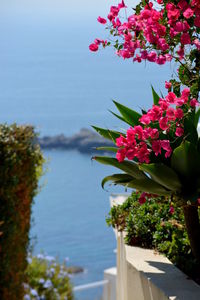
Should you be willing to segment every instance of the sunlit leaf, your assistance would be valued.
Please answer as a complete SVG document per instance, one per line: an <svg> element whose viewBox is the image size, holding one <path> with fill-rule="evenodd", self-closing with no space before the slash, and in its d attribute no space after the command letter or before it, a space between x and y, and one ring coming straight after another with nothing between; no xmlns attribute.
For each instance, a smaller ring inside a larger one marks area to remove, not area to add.
<svg viewBox="0 0 200 300"><path fill-rule="evenodd" d="M155 164L144 164L140 165L140 169L143 171L148 173L154 181L160 184L170 190L175 191L179 191L181 188L181 182L177 174L172 169L167 166L163 164L157 163L153 163Z"/></svg>
<svg viewBox="0 0 200 300"><path fill-rule="evenodd" d="M97 150L103 151L107 152L105 151L112 152L116 153L118 149L119 148L113 147L108 147L104 146L106 147L102 146L104 147L100 147L94 148Z"/></svg>
<svg viewBox="0 0 200 300"><path fill-rule="evenodd" d="M154 194L163 196L167 196L171 194L171 191L166 190L165 188L151 179L150 178L146 178L144 179L135 179L131 181L127 184L127 187L134 188L140 191L146 192Z"/></svg>
<svg viewBox="0 0 200 300"><path fill-rule="evenodd" d="M122 133L115 131L111 130L98 127L94 126L92 126L93 129L103 137L107 139L111 140L115 143L116 140Z"/></svg>
<svg viewBox="0 0 200 300"><path fill-rule="evenodd" d="M156 92L151 84L152 93L153 97L153 101L155 105L158 105L160 97Z"/></svg>
<svg viewBox="0 0 200 300"><path fill-rule="evenodd" d="M117 162L119 161L115 158L99 156L95 156L94 159L98 162L103 164L112 166L117 168L121 170L134 177L135 178L141 179L142 178L146 178L146 175L141 171L139 169L137 164L133 162L129 161Z"/></svg>
<svg viewBox="0 0 200 300"><path fill-rule="evenodd" d="M115 113L110 110L108 111L115 116L117 118L126 123L128 122L121 116Z"/></svg>
<svg viewBox="0 0 200 300"><path fill-rule="evenodd" d="M123 118L126 122L127 123L132 126L138 125L139 124L139 120L141 117L141 115L137 112L119 103L115 101L113 101L113 102L121 114Z"/></svg>
<svg viewBox="0 0 200 300"><path fill-rule="evenodd" d="M199 153L194 145L188 141L184 141L181 145L174 150L172 156L171 161L171 165L172 167L179 175L188 177L193 176L194 176L200 173L200 157Z"/></svg>
<svg viewBox="0 0 200 300"><path fill-rule="evenodd" d="M105 185L105 184L110 181L113 183L113 184L126 186L130 181L134 179L133 177L127 174L115 174L108 176L103 179L101 184L103 189Z"/></svg>

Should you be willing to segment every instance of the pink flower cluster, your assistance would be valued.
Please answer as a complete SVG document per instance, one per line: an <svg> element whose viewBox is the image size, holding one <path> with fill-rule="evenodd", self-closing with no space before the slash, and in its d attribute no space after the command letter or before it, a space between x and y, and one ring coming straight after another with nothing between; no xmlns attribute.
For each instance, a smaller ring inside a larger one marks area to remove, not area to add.
<svg viewBox="0 0 200 300"><path fill-rule="evenodd" d="M139 200L140 205L141 205L147 202L146 201L146 200L153 197L157 197L157 195L154 195L144 192L142 193L141 194L138 200Z"/></svg>
<svg viewBox="0 0 200 300"><path fill-rule="evenodd" d="M96 38L94 42L95 43L90 44L89 49L91 50L89 51L95 52L99 50L99 45L102 45L104 49L107 44L107 40L103 40Z"/></svg>
<svg viewBox="0 0 200 300"><path fill-rule="evenodd" d="M199 50L200 46L199 36L197 32L197 28L200 28L200 0L193 0L189 3L185 0L181 0L177 3L175 0L167 1L157 0L158 5L154 7L151 1L147 0L145 6L141 6L141 10L138 12L129 16L123 23L119 15L121 9L126 8L124 1L123 1L116 6L112 6L107 17L110 23L113 34L117 39L122 38L121 44L117 43L119 47L116 54L124 59L131 58L135 61L141 62L143 60L147 60L162 65L167 61L171 61L175 51L179 59L183 59L186 45L192 45ZM95 42L89 46L91 51L98 51L98 46ZM103 18L99 17L98 20L101 24L106 24L107 20Z"/></svg>
<svg viewBox="0 0 200 300"><path fill-rule="evenodd" d="M185 112L187 113L189 109L195 108L198 104L197 99L191 99L190 90L189 88L185 88L182 92L180 97L177 97L173 92L169 92L165 98L160 98L158 105L153 105L140 119L140 125L135 126L128 129L125 136L122 135L116 139L116 144L119 149L118 150L116 156L119 162L122 162L126 158L130 160L137 160L142 163L150 163L150 155L153 154L157 156L164 153L166 158L170 157L172 153L171 142L171 136L177 138L184 135L184 122ZM170 83L166 81L165 86L169 89L170 87Z"/></svg>

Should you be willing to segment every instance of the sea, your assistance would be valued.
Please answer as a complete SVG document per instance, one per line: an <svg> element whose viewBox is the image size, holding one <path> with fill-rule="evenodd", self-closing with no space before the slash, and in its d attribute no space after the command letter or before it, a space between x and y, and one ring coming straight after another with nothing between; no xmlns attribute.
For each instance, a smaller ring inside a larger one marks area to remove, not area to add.
<svg viewBox="0 0 200 300"><path fill-rule="evenodd" d="M89 128L93 125L116 129L127 129L126 124L121 123L110 114L108 110L116 111L112 99L116 100L136 110L143 108L148 109L152 104L151 83L158 92L164 92L164 83L174 72L177 66L156 66L152 64L138 64L131 61L124 61L116 56L113 49L100 50L97 54L89 52L88 45L97 37L110 39L109 34L96 21L97 15L105 16L109 6L114 1L78 1L51 0L37 1L13 0L12 2L1 0L0 5L0 123L32 124L41 136L48 135L52 136L63 133L68 137L78 132L82 128ZM114 170L91 161L91 155L82 154L77 151L43 150L46 159L45 172L40 182L41 189L34 202L32 216L33 220L31 235L35 240L34 255L42 252L55 256L61 261L67 258L68 265L84 267L84 272L71 278L75 286L102 280L104 269L116 266L116 259L114 251L116 247L116 241L112 229L107 227L105 219L109 211L109 197L111 193L122 193L123 189L108 186L108 191L103 191L100 184L103 177L113 172ZM102 288L97 288L76 293L76 300L96 300L101 298Z"/></svg>

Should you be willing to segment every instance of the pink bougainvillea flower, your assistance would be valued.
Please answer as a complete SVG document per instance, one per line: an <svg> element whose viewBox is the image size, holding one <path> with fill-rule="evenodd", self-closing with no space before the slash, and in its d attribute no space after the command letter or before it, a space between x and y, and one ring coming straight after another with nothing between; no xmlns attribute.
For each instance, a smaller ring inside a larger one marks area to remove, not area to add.
<svg viewBox="0 0 200 300"><path fill-rule="evenodd" d="M146 114L142 115L142 117L140 118L140 122L143 124L147 124L146 125L150 124L151 120L149 116Z"/></svg>
<svg viewBox="0 0 200 300"><path fill-rule="evenodd" d="M139 140L143 140L143 130L142 126L138 125L139 126L134 126L133 130L135 134L138 138Z"/></svg>
<svg viewBox="0 0 200 300"><path fill-rule="evenodd" d="M190 102L191 107L194 107L199 106L199 101L198 103L197 99L193 98Z"/></svg>
<svg viewBox="0 0 200 300"><path fill-rule="evenodd" d="M159 121L159 125L162 130L164 131L168 129L169 128L168 119L167 117L161 117Z"/></svg>
<svg viewBox="0 0 200 300"><path fill-rule="evenodd" d="M170 145L170 141L168 140L162 140L160 141L161 143L161 147L164 148L162 149L166 151L165 156L167 158L171 156L172 150Z"/></svg>
<svg viewBox="0 0 200 300"><path fill-rule="evenodd" d="M133 160L136 155L136 149L131 148L133 149L128 149L126 153L126 157L130 160Z"/></svg>
<svg viewBox="0 0 200 300"><path fill-rule="evenodd" d="M170 214L174 214L175 210L173 206L170 206L169 211Z"/></svg>
<svg viewBox="0 0 200 300"><path fill-rule="evenodd" d="M116 145L119 147L125 146L127 143L127 141L125 137L121 135L120 136L120 137L116 139Z"/></svg>
<svg viewBox="0 0 200 300"><path fill-rule="evenodd" d="M99 45L104 43L104 40L96 38L94 41L94 45L95 44Z"/></svg>
<svg viewBox="0 0 200 300"><path fill-rule="evenodd" d="M90 51L94 52L98 51L99 47L97 43L93 43L89 45L89 47Z"/></svg>
<svg viewBox="0 0 200 300"><path fill-rule="evenodd" d="M199 16L195 18L194 23L195 26L200 27L200 14Z"/></svg>
<svg viewBox="0 0 200 300"><path fill-rule="evenodd" d="M170 82L166 81L165 82L165 88L167 89L171 89L172 85Z"/></svg>
<svg viewBox="0 0 200 300"><path fill-rule="evenodd" d="M198 48L196 49L200 50L200 41L197 39L196 38L193 42L193 44Z"/></svg>
<svg viewBox="0 0 200 300"><path fill-rule="evenodd" d="M176 95L172 92L169 92L165 99L167 99L165 100L171 104L174 104L176 99Z"/></svg>
<svg viewBox="0 0 200 300"><path fill-rule="evenodd" d="M184 115L183 110L181 108L177 108L175 111L175 117L178 119L182 119Z"/></svg>
<svg viewBox="0 0 200 300"><path fill-rule="evenodd" d="M144 204L146 201L146 193L145 192L141 194L139 198L139 201L140 205Z"/></svg>
<svg viewBox="0 0 200 300"><path fill-rule="evenodd" d="M106 19L99 16L97 19L99 23L104 24L108 23L107 22L107 20Z"/></svg>
<svg viewBox="0 0 200 300"><path fill-rule="evenodd" d="M153 51L151 52L147 55L147 60L151 62L155 62L157 57L157 56L156 52Z"/></svg>
<svg viewBox="0 0 200 300"><path fill-rule="evenodd" d="M185 88L185 90L184 88L181 94L181 98L185 100L187 103L188 99L188 98L190 94L190 89L189 88Z"/></svg>
<svg viewBox="0 0 200 300"><path fill-rule="evenodd" d="M192 8L188 8L183 12L183 16L187 19L191 18L194 14L194 10L190 9Z"/></svg>
<svg viewBox="0 0 200 300"><path fill-rule="evenodd" d="M186 0L180 0L178 3L178 7L183 11L188 8L188 4Z"/></svg>
<svg viewBox="0 0 200 300"><path fill-rule="evenodd" d="M181 44L186 45L191 44L191 39L189 33L184 33L181 35L180 42L181 40Z"/></svg>
<svg viewBox="0 0 200 300"><path fill-rule="evenodd" d="M117 152L116 157L119 162L123 162L126 156L126 150L122 148L123 149L119 149Z"/></svg>
<svg viewBox="0 0 200 300"><path fill-rule="evenodd" d="M176 130L175 135L179 137L181 137L184 133L184 129L180 127L177 127Z"/></svg>
<svg viewBox="0 0 200 300"><path fill-rule="evenodd" d="M161 65L165 64L166 60L166 57L163 55L159 55L156 60L156 63L160 65Z"/></svg>
<svg viewBox="0 0 200 300"><path fill-rule="evenodd" d="M155 129L149 128L150 130L149 131L151 132L149 132L151 139L158 139L159 137L159 133L158 129L154 128Z"/></svg>
<svg viewBox="0 0 200 300"><path fill-rule="evenodd" d="M122 0L122 2L118 4L118 7L119 9L126 8L126 6L124 2L124 0Z"/></svg>
<svg viewBox="0 0 200 300"><path fill-rule="evenodd" d="M156 156L159 156L157 155L161 154L161 144L159 140L155 140L157 141L153 141L152 144L152 149Z"/></svg>

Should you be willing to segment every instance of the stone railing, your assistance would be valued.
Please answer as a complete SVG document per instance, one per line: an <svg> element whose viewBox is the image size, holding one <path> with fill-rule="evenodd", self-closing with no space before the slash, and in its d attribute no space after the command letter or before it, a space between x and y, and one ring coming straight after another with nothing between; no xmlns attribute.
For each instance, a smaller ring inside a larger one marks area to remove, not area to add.
<svg viewBox="0 0 200 300"><path fill-rule="evenodd" d="M172 264L165 256L159 254L152 250L143 249L138 247L131 247L124 244L124 234L122 233L116 232L117 244L117 269L114 273L113 268L105 271L105 279L109 282L105 287L103 300L183 300L196 300L200 299L200 287ZM124 196L114 197L116 198L111 197L111 206L122 202ZM109 287L109 291L105 290Z"/></svg>

